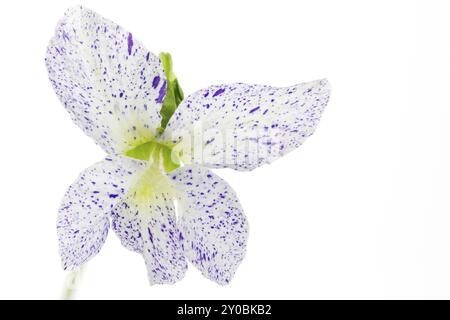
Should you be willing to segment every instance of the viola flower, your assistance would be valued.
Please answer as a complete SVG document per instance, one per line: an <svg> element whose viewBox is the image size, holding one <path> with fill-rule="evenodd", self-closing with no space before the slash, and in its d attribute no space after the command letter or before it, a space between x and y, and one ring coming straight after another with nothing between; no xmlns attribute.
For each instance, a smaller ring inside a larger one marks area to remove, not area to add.
<svg viewBox="0 0 450 320"><path fill-rule="evenodd" d="M57 95L75 123L109 155L105 159L84 170L68 189L62 201L57 220L57 229L61 259L64 270L75 270L99 252L111 228L125 247L143 255L151 284L175 283L185 275L188 260L202 272L204 276L222 285L229 283L245 254L248 234L248 223L238 199L232 188L208 168L230 168L243 171L249 171L274 160L298 147L314 132L329 98L329 84L325 79L282 88L238 83L212 86L198 91L184 99L183 93L173 72L170 55L162 54L158 57L149 51L128 31L88 9L76 7L67 11L57 26L55 35L47 47L46 62L50 80Z"/></svg>

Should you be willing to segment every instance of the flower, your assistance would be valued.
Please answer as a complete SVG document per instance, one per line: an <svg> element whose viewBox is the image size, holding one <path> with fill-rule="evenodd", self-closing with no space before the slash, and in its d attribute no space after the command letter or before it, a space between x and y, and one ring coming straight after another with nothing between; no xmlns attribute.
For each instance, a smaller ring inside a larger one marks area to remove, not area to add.
<svg viewBox="0 0 450 320"><path fill-rule="evenodd" d="M151 284L175 283L185 275L188 260L208 278L220 284L229 283L245 254L248 232L248 223L236 194L228 184L207 168L230 168L243 171L248 171L270 162L298 147L314 132L329 98L329 85L325 79L283 88L238 83L214 86L197 91L185 99L172 69L170 54L161 54L159 58L148 50L128 31L88 9L77 6L67 11L57 26L55 35L47 47L46 62L50 80L57 95L75 123L109 154L105 159L84 170L67 191L62 201L57 220L57 229L61 259L64 270L74 270L98 253L106 239L110 226L124 246L143 255Z"/></svg>

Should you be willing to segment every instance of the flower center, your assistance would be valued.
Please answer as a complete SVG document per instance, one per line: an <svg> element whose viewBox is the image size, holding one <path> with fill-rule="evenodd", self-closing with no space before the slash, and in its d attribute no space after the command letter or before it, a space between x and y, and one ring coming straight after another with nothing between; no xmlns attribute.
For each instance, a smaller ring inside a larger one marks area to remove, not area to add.
<svg viewBox="0 0 450 320"><path fill-rule="evenodd" d="M150 204L157 205L161 205L165 200L173 198L173 192L171 182L167 176L163 174L157 166L151 165L136 181L128 193L128 200L134 202L134 204L147 206Z"/></svg>

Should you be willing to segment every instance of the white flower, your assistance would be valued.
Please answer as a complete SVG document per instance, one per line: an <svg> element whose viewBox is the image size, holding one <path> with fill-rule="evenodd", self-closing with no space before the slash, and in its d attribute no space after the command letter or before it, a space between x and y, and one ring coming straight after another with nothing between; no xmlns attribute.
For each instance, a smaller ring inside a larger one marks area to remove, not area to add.
<svg viewBox="0 0 450 320"><path fill-rule="evenodd" d="M150 283L174 283L184 276L188 260L208 278L220 284L228 284L245 254L248 232L247 220L235 193L227 183L207 168L230 168L247 171L272 161L297 147L314 132L329 98L329 86L326 79L280 88L259 85L233 84L213 86L198 91L184 99L168 62L162 64L159 58L147 50L133 35L114 23L85 8L77 7L67 11L48 47L46 61L50 79L56 93L76 124L109 154L105 159L84 170L67 191L60 207L57 224L61 258L64 269L73 270L87 261L99 252L107 236L110 225L124 246L143 255L148 271ZM174 205L175 199L178 203L176 214Z"/></svg>

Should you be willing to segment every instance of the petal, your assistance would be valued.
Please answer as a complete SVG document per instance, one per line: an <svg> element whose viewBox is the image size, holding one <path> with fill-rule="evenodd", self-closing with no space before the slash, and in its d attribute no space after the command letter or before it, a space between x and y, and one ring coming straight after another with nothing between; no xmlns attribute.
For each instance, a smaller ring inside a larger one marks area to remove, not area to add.
<svg viewBox="0 0 450 320"><path fill-rule="evenodd" d="M162 139L180 144L184 154L188 154L183 161L218 168L228 167L238 170L251 170L265 163L269 163L298 147L313 133L320 119L322 113L329 99L329 83L324 79L284 88L277 88L260 85L248 85L240 83L210 87L199 91L191 95L182 102L167 125L166 131Z"/></svg>
<svg viewBox="0 0 450 320"><path fill-rule="evenodd" d="M235 193L227 183L208 169L197 166L185 166L171 173L170 175L174 183L179 202L178 206L179 214L179 226L183 240L183 245L186 256L207 278L223 285L230 282L238 266L245 256L248 233L248 223L238 199Z"/></svg>
<svg viewBox="0 0 450 320"><path fill-rule="evenodd" d="M172 197L169 193L159 192L165 188L158 181L162 175L150 170L150 174L144 175L142 179L146 180L145 195L140 194L143 181L138 182L119 205L113 209L113 228L124 246L131 250L142 253L147 267L150 284L163 284L174 283L182 279L187 269L187 265L182 248L182 244L179 237L180 233L176 224L176 216ZM147 185L154 183L154 187Z"/></svg>
<svg viewBox="0 0 450 320"><path fill-rule="evenodd" d="M76 7L67 11L63 19L58 23L55 34L47 47L46 62L50 80L56 93L73 120L87 135L91 137L109 154L119 153L152 138L161 121L160 111L165 93L166 79L162 65L158 57L150 52L126 30L88 9L81 7Z"/></svg>
<svg viewBox="0 0 450 320"><path fill-rule="evenodd" d="M128 188L133 178L141 169L142 163L122 157L113 157L97 163L83 171L67 191L61 203L57 220L57 229L60 252L63 268L71 270L82 264L99 252L107 236L109 225L108 215L113 207L120 199Z"/></svg>

